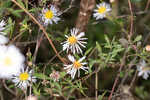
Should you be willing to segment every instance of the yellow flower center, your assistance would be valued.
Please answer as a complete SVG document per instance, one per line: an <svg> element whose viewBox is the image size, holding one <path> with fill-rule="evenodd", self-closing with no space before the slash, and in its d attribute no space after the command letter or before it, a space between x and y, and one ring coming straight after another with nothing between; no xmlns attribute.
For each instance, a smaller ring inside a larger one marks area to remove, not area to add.
<svg viewBox="0 0 150 100"><path fill-rule="evenodd" d="M76 43L77 41L76 37L72 36L68 38L69 43L72 45Z"/></svg>
<svg viewBox="0 0 150 100"><path fill-rule="evenodd" d="M101 7L99 7L98 12L98 13L102 13L101 14L106 12L106 8L103 6Z"/></svg>
<svg viewBox="0 0 150 100"><path fill-rule="evenodd" d="M6 66L10 66L12 63L12 61L10 57L6 57L4 60L4 65Z"/></svg>
<svg viewBox="0 0 150 100"><path fill-rule="evenodd" d="M45 17L48 19L52 19L54 15L52 11L50 10L49 10L45 12Z"/></svg>
<svg viewBox="0 0 150 100"><path fill-rule="evenodd" d="M82 65L79 61L75 61L73 64L76 69L77 67L77 69L81 67Z"/></svg>
<svg viewBox="0 0 150 100"><path fill-rule="evenodd" d="M21 73L19 77L20 80L23 81L27 80L29 76L30 75L26 72L22 73Z"/></svg>

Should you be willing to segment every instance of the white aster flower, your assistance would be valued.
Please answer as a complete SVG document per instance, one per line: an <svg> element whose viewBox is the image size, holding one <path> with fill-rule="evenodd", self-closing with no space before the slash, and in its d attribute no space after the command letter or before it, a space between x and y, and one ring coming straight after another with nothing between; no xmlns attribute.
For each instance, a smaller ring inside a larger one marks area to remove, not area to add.
<svg viewBox="0 0 150 100"><path fill-rule="evenodd" d="M37 77L33 76L33 70L31 70L29 71L27 67L25 71L23 67L21 70L21 71L12 77L12 82L14 82L16 86L22 89L26 89L27 87L31 85L31 83L35 83L36 82L36 78Z"/></svg>
<svg viewBox="0 0 150 100"><path fill-rule="evenodd" d="M139 65L137 65L137 70L139 71L138 76L142 76L146 81L149 76L150 72L150 68L148 67L147 66L145 61L143 61L145 60L141 61Z"/></svg>
<svg viewBox="0 0 150 100"><path fill-rule="evenodd" d="M53 24L53 22L57 24L57 22L61 19L58 17L60 14L57 9L56 9L54 5L51 5L50 9L45 8L47 9L44 8L42 11L42 15L41 13L42 20L44 23L44 25Z"/></svg>
<svg viewBox="0 0 150 100"><path fill-rule="evenodd" d="M83 38L84 35L85 37L85 33L84 32L78 33L80 31L78 29L74 28L71 30L71 35L69 36L65 35L65 37L68 39L64 42L60 44L63 44L63 51L66 50L67 50L67 54L70 49L72 53L73 51L74 55L77 51L77 53L81 53L82 55L82 51L80 47L80 46L84 48L87 47L84 45L88 43L83 40L86 40L88 38Z"/></svg>
<svg viewBox="0 0 150 100"><path fill-rule="evenodd" d="M6 46L2 45L0 45L0 78L9 78L7 79L11 78L12 75L18 73L22 67L23 62L24 64L25 59L23 55L21 53L18 48L13 45Z"/></svg>
<svg viewBox="0 0 150 100"><path fill-rule="evenodd" d="M4 44L8 43L9 39L6 37L2 35L0 35L0 45L4 45Z"/></svg>
<svg viewBox="0 0 150 100"><path fill-rule="evenodd" d="M97 9L94 10L95 13L93 15L96 19L96 20L105 18L107 13L111 11L111 9L110 5L104 2L101 3L97 5Z"/></svg>
<svg viewBox="0 0 150 100"><path fill-rule="evenodd" d="M78 60L75 59L74 56L70 55L68 55L68 59L73 63L69 65L63 65L65 66L64 69L67 69L67 73L71 75L72 79L74 79L76 73L78 70L78 78L80 75L80 69L84 70L85 71L89 70L87 69L89 68L84 66L88 63L86 62L82 62L85 58L85 56L81 58Z"/></svg>

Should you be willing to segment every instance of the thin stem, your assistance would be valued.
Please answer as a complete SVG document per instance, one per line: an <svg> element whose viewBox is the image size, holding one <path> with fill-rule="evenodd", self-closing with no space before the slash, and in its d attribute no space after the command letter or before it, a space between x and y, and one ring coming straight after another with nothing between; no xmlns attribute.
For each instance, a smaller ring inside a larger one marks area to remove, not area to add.
<svg viewBox="0 0 150 100"><path fill-rule="evenodd" d="M126 57L128 49L127 48L122 59L121 64L119 69L119 73L117 75L115 79L115 81L112 88L111 93L109 96L108 100L111 100L113 92L114 92L117 84L120 76L120 72L122 71L123 65L124 67L126 60L125 62L126 58Z"/></svg>
<svg viewBox="0 0 150 100"><path fill-rule="evenodd" d="M3 82L3 85L5 89L13 95L15 96L17 95L13 92L15 91L13 91L7 87L6 82L5 84L5 80L1 81Z"/></svg>
<svg viewBox="0 0 150 100"><path fill-rule="evenodd" d="M136 71L132 80L130 84L130 89L132 87L135 81L138 71L136 69Z"/></svg>
<svg viewBox="0 0 150 100"><path fill-rule="evenodd" d="M95 100L98 100L98 72L96 72L95 77L95 87L96 91L95 89L95 96L96 94Z"/></svg>
<svg viewBox="0 0 150 100"><path fill-rule="evenodd" d="M150 0L148 0L146 5L145 10L146 12L148 9L150 4Z"/></svg>
<svg viewBox="0 0 150 100"><path fill-rule="evenodd" d="M37 37L36 45L35 50L33 56L33 62L32 60L33 64L35 64L38 51L38 50L43 39L43 35L44 35L43 33L41 36L40 34L40 38ZM40 30L39 28L38 34L39 36L40 31Z"/></svg>
<svg viewBox="0 0 150 100"><path fill-rule="evenodd" d="M27 92L26 94L27 90L25 88L23 91L25 95L25 100L27 100Z"/></svg>
<svg viewBox="0 0 150 100"><path fill-rule="evenodd" d="M2 89L0 89L0 100L4 100ZM0 88L1 88L1 87L0 86Z"/></svg>
<svg viewBox="0 0 150 100"><path fill-rule="evenodd" d="M130 30L129 39L130 41L133 34L133 21L134 17L133 19L133 13L132 9L131 2L132 1L128 0L128 3L130 11L131 16L130 19Z"/></svg>

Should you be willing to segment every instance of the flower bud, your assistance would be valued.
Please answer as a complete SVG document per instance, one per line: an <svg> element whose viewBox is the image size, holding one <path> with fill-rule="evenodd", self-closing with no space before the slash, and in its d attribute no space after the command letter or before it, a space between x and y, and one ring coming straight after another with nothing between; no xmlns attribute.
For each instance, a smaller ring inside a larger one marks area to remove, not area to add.
<svg viewBox="0 0 150 100"><path fill-rule="evenodd" d="M114 3L116 1L114 0L110 0L110 3Z"/></svg>
<svg viewBox="0 0 150 100"><path fill-rule="evenodd" d="M146 51L150 51L150 45L146 45L145 49L146 47Z"/></svg>
<svg viewBox="0 0 150 100"><path fill-rule="evenodd" d="M29 95L31 96L28 96L26 100L38 100L36 96L35 96Z"/></svg>

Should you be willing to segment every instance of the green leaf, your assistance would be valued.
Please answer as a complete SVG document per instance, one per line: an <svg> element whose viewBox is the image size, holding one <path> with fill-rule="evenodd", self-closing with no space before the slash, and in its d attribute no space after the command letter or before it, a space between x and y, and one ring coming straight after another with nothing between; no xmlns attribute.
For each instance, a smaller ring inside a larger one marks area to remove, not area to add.
<svg viewBox="0 0 150 100"><path fill-rule="evenodd" d="M102 53L102 49L99 43L96 41L96 48L98 49L99 53Z"/></svg>
<svg viewBox="0 0 150 100"><path fill-rule="evenodd" d="M67 27L64 32L64 34L68 34L69 30Z"/></svg>
<svg viewBox="0 0 150 100"><path fill-rule="evenodd" d="M123 78L124 76L124 72L120 72L120 77Z"/></svg>
<svg viewBox="0 0 150 100"><path fill-rule="evenodd" d="M40 95L40 90L36 89L38 88L34 86L32 86L34 94L36 95Z"/></svg>
<svg viewBox="0 0 150 100"><path fill-rule="evenodd" d="M33 75L40 79L45 79L50 80L51 78L47 76L42 73L36 73Z"/></svg>
<svg viewBox="0 0 150 100"><path fill-rule="evenodd" d="M110 44L110 41L107 35L104 35L105 39L108 44Z"/></svg>
<svg viewBox="0 0 150 100"><path fill-rule="evenodd" d="M11 13L17 17L21 17L21 14L20 13L24 11L22 10L16 10Z"/></svg>
<svg viewBox="0 0 150 100"><path fill-rule="evenodd" d="M90 51L93 50L93 47L92 47L87 50L86 51L84 55L85 57L88 53L89 54Z"/></svg>
<svg viewBox="0 0 150 100"><path fill-rule="evenodd" d="M24 4L23 4L22 0L17 0L17 1L21 6L25 8Z"/></svg>
<svg viewBox="0 0 150 100"><path fill-rule="evenodd" d="M136 42L140 41L142 39L142 35L138 35L134 40L133 42L135 43Z"/></svg>
<svg viewBox="0 0 150 100"><path fill-rule="evenodd" d="M8 21L8 25L6 25L6 29L3 31L7 34L3 34L6 35L9 33L9 37L12 38L12 35L14 30L14 26L15 22L13 22L13 20L9 17Z"/></svg>
<svg viewBox="0 0 150 100"><path fill-rule="evenodd" d="M103 100L104 96L107 92L106 90L103 94L98 96L98 100Z"/></svg>
<svg viewBox="0 0 150 100"><path fill-rule="evenodd" d="M66 74L66 72L60 72L60 77L63 78Z"/></svg>

